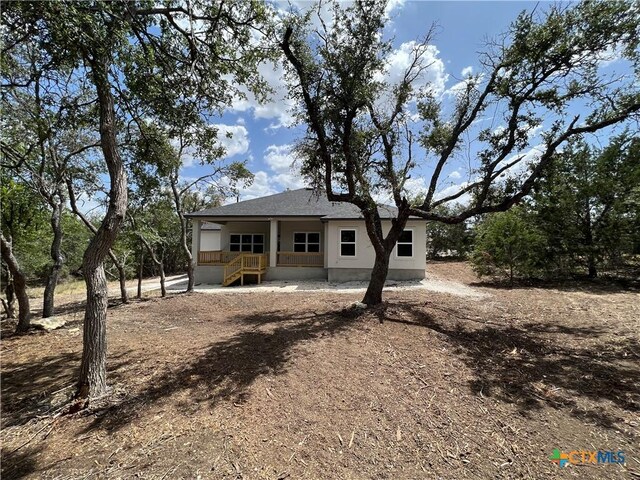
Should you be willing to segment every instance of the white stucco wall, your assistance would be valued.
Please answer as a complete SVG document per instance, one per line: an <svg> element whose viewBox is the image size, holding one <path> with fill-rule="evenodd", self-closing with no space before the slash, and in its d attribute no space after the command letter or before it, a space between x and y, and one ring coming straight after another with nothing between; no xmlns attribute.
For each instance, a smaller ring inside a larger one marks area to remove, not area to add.
<svg viewBox="0 0 640 480"><path fill-rule="evenodd" d="M364 221L332 221L328 221L327 238L327 253L326 264L327 268L343 268L348 269L373 268L375 252L367 234ZM406 229L413 229L413 257L398 257L395 247L390 259L390 269L424 269L426 265L426 231L424 221L408 221ZM356 257L340 257L340 248L339 235L341 229L351 229L356 230ZM390 230L391 221L383 221L383 230L385 234Z"/></svg>

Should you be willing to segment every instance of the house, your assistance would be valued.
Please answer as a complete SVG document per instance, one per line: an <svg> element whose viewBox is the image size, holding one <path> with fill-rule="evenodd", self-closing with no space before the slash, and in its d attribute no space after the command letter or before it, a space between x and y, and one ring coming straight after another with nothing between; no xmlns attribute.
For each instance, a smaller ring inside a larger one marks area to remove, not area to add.
<svg viewBox="0 0 640 480"><path fill-rule="evenodd" d="M298 189L187 214L193 224L193 253L196 260L195 277L196 283L219 284L227 285L250 278L273 280L323 279L333 283L340 282L369 280L375 254L366 231L365 223L358 208L348 203L328 201L324 195L319 195L310 189ZM423 279L425 274L426 252L425 224L423 219L410 218L391 256L388 278L394 280ZM395 211L394 207L380 207L384 230L388 231ZM219 243L215 243L208 232L218 227Z"/></svg>

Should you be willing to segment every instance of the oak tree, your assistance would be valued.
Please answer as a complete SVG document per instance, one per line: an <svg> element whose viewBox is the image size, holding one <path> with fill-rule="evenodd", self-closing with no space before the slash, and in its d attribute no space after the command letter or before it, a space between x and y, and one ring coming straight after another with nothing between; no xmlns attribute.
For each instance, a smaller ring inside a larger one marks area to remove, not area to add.
<svg viewBox="0 0 640 480"><path fill-rule="evenodd" d="M528 195L557 150L574 136L598 133L638 115L640 99L637 77L640 68L638 43L639 5L634 1L584 2L569 6L551 5L544 11L522 12L503 36L488 44L478 59L482 70L468 76L446 94L427 84L417 88L429 66L431 31L421 40L410 43L409 65L394 83L387 74L393 49L385 34L386 1L362 0L343 8L336 2L330 22L320 18L320 28L312 28L308 16L290 15L280 44L289 66L292 94L299 102L299 118L308 128L299 150L303 155L303 172L331 201L348 202L360 208L376 255L371 277L363 302L370 305L380 304L391 253L410 215L433 221L458 223L479 214L508 210ZM470 150L475 153L469 179L453 192L442 193L446 170L464 163ZM428 173L419 205L407 201L407 183L417 166ZM382 193L392 199L397 211L388 232L384 232L376 200ZM440 213L438 206L470 196L467 207L451 215ZM600 67L614 52L627 69L610 74ZM478 126L485 115L501 123L500 128L482 129ZM542 128L540 145L532 145L533 132Z"/></svg>
<svg viewBox="0 0 640 480"><path fill-rule="evenodd" d="M146 1L46 2L17 2L4 5L2 13L4 53L38 37L38 47L52 57L50 69L71 68L90 79L97 110L95 125L109 178L108 205L104 217L84 255L83 269L87 290L83 340L83 352L77 393L80 398L93 398L106 393L106 329L107 285L103 262L124 221L127 205L127 178L121 150L121 134L127 122L136 122L140 119L135 114L143 104L150 117L169 124L179 118L185 124L203 121L203 116L216 114L238 94L238 84L248 84L260 96L262 89L256 65L265 54L258 29L268 21L267 6L256 2L230 2L210 0L186 2L168 1L161 4Z"/></svg>

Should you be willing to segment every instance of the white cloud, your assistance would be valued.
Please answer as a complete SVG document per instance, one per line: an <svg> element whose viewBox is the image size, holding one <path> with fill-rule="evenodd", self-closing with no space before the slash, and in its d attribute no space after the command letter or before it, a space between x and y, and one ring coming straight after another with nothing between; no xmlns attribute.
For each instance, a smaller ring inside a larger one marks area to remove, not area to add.
<svg viewBox="0 0 640 480"><path fill-rule="evenodd" d="M539 144L529 149L528 151L515 154L504 160L498 165L498 169L516 160L517 158L522 157L520 161L508 169L500 175L499 179L504 180L508 178L517 178L521 177L528 172L529 168L533 163L537 162L542 154L545 150L545 144Z"/></svg>
<svg viewBox="0 0 640 480"><path fill-rule="evenodd" d="M238 112L252 112L255 119L274 119L277 121L271 126L274 128L287 127L293 125L293 117L290 112L295 104L294 101L288 98L288 87L284 75L284 70L281 64L275 64L272 62L265 62L259 65L258 70L273 92L265 103L260 103L253 94L247 90L243 85L238 88L247 96L244 98L236 97L232 103L231 110Z"/></svg>
<svg viewBox="0 0 640 480"><path fill-rule="evenodd" d="M401 9L404 5L405 4L405 0L388 0L387 4L386 4L384 13L387 18L390 18L394 11Z"/></svg>
<svg viewBox="0 0 640 480"><path fill-rule="evenodd" d="M410 198L414 198L421 195L425 194L427 190L427 183L424 177L412 177L405 182L405 189L406 193Z"/></svg>
<svg viewBox="0 0 640 480"><path fill-rule="evenodd" d="M542 125L532 126L527 132L527 136L530 140L536 136L543 130L544 126L541 124Z"/></svg>
<svg viewBox="0 0 640 480"><path fill-rule="evenodd" d="M464 181L459 184L450 185L437 192L434 196L434 200L438 200L455 194L467 187L471 183ZM465 193L460 196L454 200L445 203L445 205L456 205L454 204L466 205L470 203L471 199L471 195L469 193Z"/></svg>
<svg viewBox="0 0 640 480"><path fill-rule="evenodd" d="M242 125L211 124L210 127L217 128L217 144L225 148L225 153L223 160L238 155L247 153L249 149L249 137L247 129ZM191 145L182 150L181 160L183 168L188 168L194 165L196 159L197 149ZM170 139L170 143L174 149L178 150L180 146L178 138Z"/></svg>
<svg viewBox="0 0 640 480"><path fill-rule="evenodd" d="M461 177L461 176L460 172L456 170L456 171L451 172L448 177L448 178L453 179L460 179Z"/></svg>
<svg viewBox="0 0 640 480"><path fill-rule="evenodd" d="M195 162L195 154L196 150L192 147L187 147L182 150L181 161L182 159L182 167L185 168L191 167ZM180 143L179 139L171 139L170 142L171 145L175 151L178 151L180 147Z"/></svg>
<svg viewBox="0 0 640 480"><path fill-rule="evenodd" d="M305 183L301 176L297 174L279 174L271 178L273 183L282 189L297 189L305 187Z"/></svg>
<svg viewBox="0 0 640 480"><path fill-rule="evenodd" d="M275 172L280 173L284 173L291 170L294 159L291 153L292 145L287 144L283 145L269 145L266 150L265 161L270 168Z"/></svg>
<svg viewBox="0 0 640 480"><path fill-rule="evenodd" d="M428 45L422 55L422 61L426 68L422 74L414 83L415 88L429 87L437 95L441 94L444 90L448 76L445 72L445 67L444 63L438 56L440 52L435 45ZM386 81L391 84L398 84L402 80L405 73L413 61L416 48L419 48L419 43L415 41L410 41L402 44L389 55L387 63L383 72L377 73L376 80L381 81Z"/></svg>
<svg viewBox="0 0 640 480"><path fill-rule="evenodd" d="M249 186L240 189L240 200L248 200L262 197L274 194L278 192L272 185L269 177L267 173L263 171L259 171L254 174L253 183ZM233 203L236 199L231 199L229 203Z"/></svg>
<svg viewBox="0 0 640 480"><path fill-rule="evenodd" d="M225 148L225 158L230 158L237 155L247 153L249 148L249 138L247 129L242 125L235 125L216 124L212 125L218 130L218 144Z"/></svg>
<svg viewBox="0 0 640 480"><path fill-rule="evenodd" d="M240 195L242 200L246 200L276 193L288 189L296 189L303 188L305 184L303 179L299 172L298 167L295 163L296 158L292 150L294 145L286 144L281 145L269 145L265 151L264 160L265 164L269 167L269 171L261 170L255 173L254 181L252 185L240 190Z"/></svg>
<svg viewBox="0 0 640 480"><path fill-rule="evenodd" d="M468 67L463 68L461 72L461 76L466 77L472 74L473 72L473 67L471 66L466 66Z"/></svg>
<svg viewBox="0 0 640 480"><path fill-rule="evenodd" d="M470 76L456 83L446 90L444 92L445 95L449 95L454 97L466 91L469 85L476 88L480 85L484 78L484 74L478 74L480 75ZM463 72L467 69L465 68Z"/></svg>

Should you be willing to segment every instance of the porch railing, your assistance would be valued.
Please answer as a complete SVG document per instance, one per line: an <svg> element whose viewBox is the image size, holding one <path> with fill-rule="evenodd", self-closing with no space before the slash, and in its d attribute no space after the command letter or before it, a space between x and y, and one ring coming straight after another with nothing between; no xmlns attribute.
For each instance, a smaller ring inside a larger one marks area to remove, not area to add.
<svg viewBox="0 0 640 480"><path fill-rule="evenodd" d="M198 254L198 265L223 265L227 264L235 258L241 253L239 252L217 251L200 251Z"/></svg>
<svg viewBox="0 0 640 480"><path fill-rule="evenodd" d="M303 252L277 252L277 266L314 267L324 267L324 256L322 252L315 253ZM215 251L200 251L198 254L198 265L224 266L228 264L239 256L243 252ZM262 253L261 260L261 264L258 264L250 266L245 263L244 267L260 269L264 268L268 266L268 255ZM248 258L250 262L258 262L257 256Z"/></svg>
<svg viewBox="0 0 640 480"><path fill-rule="evenodd" d="M311 267L324 267L324 259L322 251L318 253L300 252L277 252L277 266L288 266Z"/></svg>

